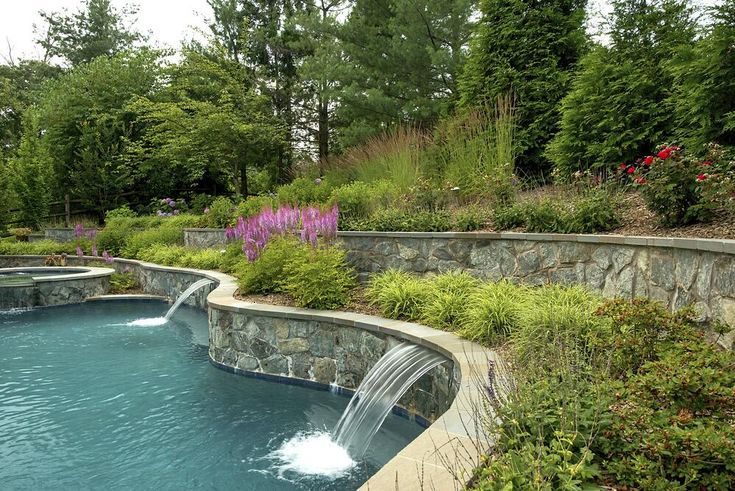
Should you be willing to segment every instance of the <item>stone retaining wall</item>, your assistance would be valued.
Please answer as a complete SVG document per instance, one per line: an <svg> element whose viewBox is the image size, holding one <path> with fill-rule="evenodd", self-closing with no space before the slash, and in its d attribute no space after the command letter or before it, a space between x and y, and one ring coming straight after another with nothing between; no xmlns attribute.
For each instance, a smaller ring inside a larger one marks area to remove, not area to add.
<svg viewBox="0 0 735 491"><path fill-rule="evenodd" d="M492 280L507 279L533 285L551 283L580 284L607 297L619 296L624 298L647 297L658 300L673 309L695 304L703 319L720 319L735 327L735 241L721 240L539 234L487 233L383 233L341 232L340 237L347 250L350 261L363 273L382 271L388 268L398 268L422 274L432 274L452 270L465 270L481 278ZM722 341L731 349L735 331Z"/></svg>
<svg viewBox="0 0 735 491"><path fill-rule="evenodd" d="M31 284L0 286L0 309L24 308L71 304L84 302L86 298L108 293L111 272L107 269L100 269L94 268L93 271L71 275L67 278L42 278ZM0 255L0 267L43 266L42 260L35 264L17 264L21 261L4 261Z"/></svg>
<svg viewBox="0 0 735 491"><path fill-rule="evenodd" d="M388 350L401 342L397 337L340 325L333 322L290 318L286 316L273 317L260 314L219 310L212 308L210 312L210 356L214 362L245 371L278 375L310 381L323 385L335 385L349 389L356 389L369 370ZM447 361L419 379L398 403L411 413L417 414L429 421L433 421L448 409L457 392L459 375L452 372L453 362Z"/></svg>
<svg viewBox="0 0 735 491"><path fill-rule="evenodd" d="M207 248L221 246L225 246L227 242L224 229L196 228L184 229L184 245L190 247Z"/></svg>

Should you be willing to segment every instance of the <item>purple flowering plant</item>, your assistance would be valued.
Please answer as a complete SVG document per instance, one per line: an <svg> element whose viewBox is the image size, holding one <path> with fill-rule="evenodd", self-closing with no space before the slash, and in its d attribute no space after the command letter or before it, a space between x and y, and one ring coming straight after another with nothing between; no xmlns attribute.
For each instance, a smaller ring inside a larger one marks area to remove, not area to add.
<svg viewBox="0 0 735 491"><path fill-rule="evenodd" d="M297 206L284 205L275 211L270 208L265 208L258 214L246 219L240 216L235 227L226 227L225 234L228 240L243 239L243 251L250 262L255 261L267 245L269 240L274 236L295 235L299 237L301 241L315 247L318 245L318 238L328 241L333 240L336 236L339 211L336 205L327 210L323 211L316 207L306 207L302 209Z"/></svg>

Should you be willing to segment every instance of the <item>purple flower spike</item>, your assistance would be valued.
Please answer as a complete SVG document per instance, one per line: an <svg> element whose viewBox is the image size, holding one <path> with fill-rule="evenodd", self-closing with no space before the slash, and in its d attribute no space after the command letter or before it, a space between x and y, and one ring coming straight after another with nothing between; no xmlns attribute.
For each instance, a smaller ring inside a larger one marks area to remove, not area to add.
<svg viewBox="0 0 735 491"><path fill-rule="evenodd" d="M94 243L91 250L92 256L97 257L98 255L97 247Z"/></svg>
<svg viewBox="0 0 735 491"><path fill-rule="evenodd" d="M74 236L78 238L83 236L85 232L83 225L79 223L75 225L74 230Z"/></svg>
<svg viewBox="0 0 735 491"><path fill-rule="evenodd" d="M76 255L79 257L83 257L84 254L83 251L80 246L77 246L76 249Z"/></svg>

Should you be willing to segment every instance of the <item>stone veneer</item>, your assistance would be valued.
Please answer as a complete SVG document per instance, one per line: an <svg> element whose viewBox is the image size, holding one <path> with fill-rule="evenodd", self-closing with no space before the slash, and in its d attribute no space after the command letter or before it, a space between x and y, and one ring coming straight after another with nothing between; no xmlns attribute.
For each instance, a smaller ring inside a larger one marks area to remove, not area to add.
<svg viewBox="0 0 735 491"><path fill-rule="evenodd" d="M184 238L184 245L190 247L207 248L219 246L224 246L227 242L224 229L200 228L192 228L183 230Z"/></svg>
<svg viewBox="0 0 735 491"><path fill-rule="evenodd" d="M33 280L33 284L13 285L0 285L0 309L25 308L81 303L89 297L105 294L109 289L109 280L113 270L108 268L93 268L85 268L84 272L75 271L69 272L60 271L59 275L39 277ZM0 258L0 267L31 266L28 264L12 264L18 262L4 261ZM43 267L42 260L36 266Z"/></svg>
<svg viewBox="0 0 735 491"><path fill-rule="evenodd" d="M237 287L232 277L218 272L163 267L137 261L116 259L112 266L119 271L132 271L138 278L147 292L173 297L194 281L204 277L214 280L216 284L206 297L194 295L191 300L196 306L208 305L210 325L210 357L214 364L233 371L292 380L303 380L306 385L336 383L348 388L357 386L366 372L386 350L399 342L419 344L447 356L447 361L424 376L400 401L403 406L434 422L427 430L410 443L363 485L360 489L391 489L397 486L401 489L448 489L462 487L492 443L479 417L485 414L482 404L487 398L491 363L497 361L495 353L451 334L419 325L346 312L317 311L244 302L233 298ZM40 265L44 258L40 256L0 256L0 267ZM69 257L70 264L86 264L100 259Z"/></svg>

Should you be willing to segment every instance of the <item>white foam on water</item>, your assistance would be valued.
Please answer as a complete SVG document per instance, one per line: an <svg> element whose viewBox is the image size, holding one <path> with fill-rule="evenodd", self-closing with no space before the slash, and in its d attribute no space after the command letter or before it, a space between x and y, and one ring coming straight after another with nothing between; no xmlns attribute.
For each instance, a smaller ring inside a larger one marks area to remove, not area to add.
<svg viewBox="0 0 735 491"><path fill-rule="evenodd" d="M346 450L333 441L330 434L326 432L317 432L306 434L299 434L283 443L279 449L273 452L271 456L279 461L279 473L290 471L305 475L317 475L332 478L342 477L358 464L351 458Z"/></svg>
<svg viewBox="0 0 735 491"><path fill-rule="evenodd" d="M148 327L159 326L167 323L169 321L164 317L156 317L154 318L144 318L135 320L127 323L128 326L144 327Z"/></svg>

